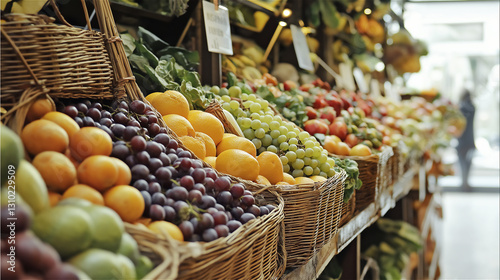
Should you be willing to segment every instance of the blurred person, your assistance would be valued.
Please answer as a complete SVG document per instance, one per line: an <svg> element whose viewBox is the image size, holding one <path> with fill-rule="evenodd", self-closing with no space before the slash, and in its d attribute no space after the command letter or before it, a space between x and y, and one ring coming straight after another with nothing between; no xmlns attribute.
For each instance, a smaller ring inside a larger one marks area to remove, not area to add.
<svg viewBox="0 0 500 280"><path fill-rule="evenodd" d="M461 170L462 180L462 188L467 191L471 190L468 180L468 178L472 161L473 155L476 149L474 141L474 125L475 107L472 101L471 93L468 89L464 89L462 95L460 99L459 107L466 120L466 126L462 135L458 138L458 142L457 151Z"/></svg>

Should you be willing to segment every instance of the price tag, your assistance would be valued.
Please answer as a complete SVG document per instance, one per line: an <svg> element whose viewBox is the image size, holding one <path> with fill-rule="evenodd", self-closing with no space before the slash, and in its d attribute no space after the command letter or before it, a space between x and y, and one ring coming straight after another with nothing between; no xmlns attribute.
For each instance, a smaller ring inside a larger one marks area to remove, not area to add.
<svg viewBox="0 0 500 280"><path fill-rule="evenodd" d="M376 97L377 97L381 96L379 84L378 80L374 79L373 78L370 82L371 87L371 96Z"/></svg>
<svg viewBox="0 0 500 280"><path fill-rule="evenodd" d="M293 43L299 66L301 68L305 70L312 71L314 70L314 67L310 57L310 52L307 43L306 38L300 27L294 26L296 25L291 25L292 39L293 37Z"/></svg>
<svg viewBox="0 0 500 280"><path fill-rule="evenodd" d="M368 93L368 87L363 74L362 70L357 67L355 67L353 71L353 75L360 92L364 93Z"/></svg>
<svg viewBox="0 0 500 280"><path fill-rule="evenodd" d="M343 81L344 86L346 90L354 91L356 90L356 86L354 82L352 67L350 64L346 63L340 63L339 66L339 71Z"/></svg>
<svg viewBox="0 0 500 280"><path fill-rule="evenodd" d="M205 28L208 48L209 52L218 53L229 55L233 55L230 26L228 11L227 7L219 6L217 10L214 4L207 1L203 1L203 8Z"/></svg>

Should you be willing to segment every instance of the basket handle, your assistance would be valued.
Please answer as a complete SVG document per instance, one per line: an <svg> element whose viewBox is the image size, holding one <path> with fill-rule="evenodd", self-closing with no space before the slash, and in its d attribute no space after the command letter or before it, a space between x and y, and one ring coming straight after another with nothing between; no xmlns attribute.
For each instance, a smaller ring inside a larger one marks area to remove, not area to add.
<svg viewBox="0 0 500 280"><path fill-rule="evenodd" d="M74 27L69 23L67 22L61 13L57 5L55 0L49 0L51 5L52 6L57 17L63 24L68 26L70 27ZM85 18L88 28L90 31L92 30L89 17L87 8L85 4L85 0L81 0L81 2L83 9Z"/></svg>

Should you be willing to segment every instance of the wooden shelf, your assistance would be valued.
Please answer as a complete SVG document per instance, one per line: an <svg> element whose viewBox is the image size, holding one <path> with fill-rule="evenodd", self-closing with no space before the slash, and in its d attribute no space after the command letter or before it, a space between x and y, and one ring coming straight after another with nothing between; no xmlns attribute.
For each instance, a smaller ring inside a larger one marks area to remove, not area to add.
<svg viewBox="0 0 500 280"><path fill-rule="evenodd" d="M379 196L378 200L372 203L366 208L355 216L346 224L340 228L336 237L322 247L306 264L291 271L283 276L282 279L291 280L316 279L322 272L334 256L340 253L350 244L368 227L378 220L378 218L384 216L388 210L394 207L397 201L408 194L413 186L412 182L414 178L420 171L420 166L415 166L405 173L401 180L394 184L393 189L389 188Z"/></svg>

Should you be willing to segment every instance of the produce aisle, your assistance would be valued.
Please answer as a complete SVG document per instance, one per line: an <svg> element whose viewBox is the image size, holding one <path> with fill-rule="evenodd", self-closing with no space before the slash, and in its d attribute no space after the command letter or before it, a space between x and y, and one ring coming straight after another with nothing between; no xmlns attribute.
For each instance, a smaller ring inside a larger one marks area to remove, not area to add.
<svg viewBox="0 0 500 280"><path fill-rule="evenodd" d="M442 249L442 196L438 184L442 149L463 132L465 121L457 106L433 91L409 93L402 77L420 71L420 57L427 54L426 46L406 32L401 14L393 12L389 3L320 1L177 1L69 0L27 4L14 2L2 6L1 74L2 279L285 279L438 279Z"/></svg>

